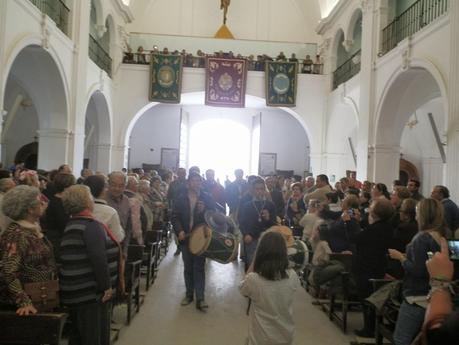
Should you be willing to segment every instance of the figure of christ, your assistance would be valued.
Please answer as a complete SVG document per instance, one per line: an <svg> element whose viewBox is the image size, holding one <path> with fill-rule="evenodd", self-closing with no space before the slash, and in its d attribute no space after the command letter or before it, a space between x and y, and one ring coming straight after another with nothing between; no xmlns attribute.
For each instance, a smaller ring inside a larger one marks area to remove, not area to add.
<svg viewBox="0 0 459 345"><path fill-rule="evenodd" d="M223 9L224 13L223 14L223 24L226 24L227 18L228 7L230 6L230 1L232 0L221 0L221 5L220 9Z"/></svg>

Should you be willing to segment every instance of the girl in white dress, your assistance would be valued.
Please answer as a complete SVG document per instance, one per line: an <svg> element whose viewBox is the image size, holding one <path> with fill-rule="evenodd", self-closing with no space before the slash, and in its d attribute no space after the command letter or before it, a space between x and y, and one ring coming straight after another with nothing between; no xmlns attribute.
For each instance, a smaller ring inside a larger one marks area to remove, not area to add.
<svg viewBox="0 0 459 345"><path fill-rule="evenodd" d="M295 291L301 286L296 272L288 267L287 245L282 235L275 232L265 232L260 239L253 262L240 286L241 295L251 298L249 329L246 345L287 345L292 344L294 331L293 310L293 300Z"/></svg>

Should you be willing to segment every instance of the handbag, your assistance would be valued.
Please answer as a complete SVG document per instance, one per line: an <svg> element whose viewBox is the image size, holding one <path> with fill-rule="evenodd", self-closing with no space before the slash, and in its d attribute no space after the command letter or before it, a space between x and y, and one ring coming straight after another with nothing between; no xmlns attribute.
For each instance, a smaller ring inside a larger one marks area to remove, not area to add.
<svg viewBox="0 0 459 345"><path fill-rule="evenodd" d="M26 283L24 285L24 291L30 298L34 307L40 312L48 312L59 306L59 284L58 280L49 280L49 281Z"/></svg>

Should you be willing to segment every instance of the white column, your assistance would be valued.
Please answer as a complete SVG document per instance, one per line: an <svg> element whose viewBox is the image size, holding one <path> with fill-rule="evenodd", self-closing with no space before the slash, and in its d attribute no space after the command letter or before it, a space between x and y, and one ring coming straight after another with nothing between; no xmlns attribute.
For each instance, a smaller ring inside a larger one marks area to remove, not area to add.
<svg viewBox="0 0 459 345"><path fill-rule="evenodd" d="M109 143L105 144L100 144L95 146L96 152L97 161L96 164L96 171L99 171L107 174L111 172L111 153L112 145Z"/></svg>
<svg viewBox="0 0 459 345"><path fill-rule="evenodd" d="M389 188L394 180L399 178L400 158L401 149L400 146L393 146L380 145L371 148L369 154L375 163L375 167L374 176L373 182L380 183L385 183Z"/></svg>
<svg viewBox="0 0 459 345"><path fill-rule="evenodd" d="M374 174L371 168L371 163L369 162L368 153L369 143L372 142L371 131L374 127L374 123L373 119L375 106L374 93L375 78L372 64L376 56L377 50L377 39L378 34L377 21L375 18L378 14L374 10L372 1L362 1L362 31L361 54L360 86L359 109L359 124L358 137L356 145L357 163L357 177L360 181L368 179L378 181L372 178Z"/></svg>
<svg viewBox="0 0 459 345"><path fill-rule="evenodd" d="M423 158L422 163L422 186L421 184L422 191L423 196L429 196L432 190L435 185L443 185L443 172L445 165L440 157L431 157L429 158Z"/></svg>
<svg viewBox="0 0 459 345"><path fill-rule="evenodd" d="M128 146L123 145L117 146L113 145L111 149L111 171L120 170L123 168L128 168Z"/></svg>
<svg viewBox="0 0 459 345"><path fill-rule="evenodd" d="M459 165L459 99L457 95L459 92L459 67L457 63L459 58L459 35L455 34L459 29L459 1L449 1L450 10L450 45L450 60L449 80L448 91L449 96L448 103L448 129L447 133L446 160L446 179L445 184L450 191L451 197L455 202L459 202L459 179L458 177Z"/></svg>
<svg viewBox="0 0 459 345"><path fill-rule="evenodd" d="M38 158L38 168L41 169L48 170L57 169L61 165L68 162L66 148L70 136L68 130L58 129L43 129L37 131L39 139Z"/></svg>
<svg viewBox="0 0 459 345"><path fill-rule="evenodd" d="M70 102L71 106L69 120L69 128L75 134L69 144L68 152L69 162L75 172L79 172L83 166L84 152L84 136L86 112L87 80L87 65L89 57L88 53L89 35L90 1L75 1L73 17L75 20L73 29L73 38L75 42L74 60L71 79Z"/></svg>
<svg viewBox="0 0 459 345"><path fill-rule="evenodd" d="M319 174L323 174L325 172L326 164L326 160L324 155L320 152L311 152L310 155L310 164L311 170L310 172L315 176Z"/></svg>

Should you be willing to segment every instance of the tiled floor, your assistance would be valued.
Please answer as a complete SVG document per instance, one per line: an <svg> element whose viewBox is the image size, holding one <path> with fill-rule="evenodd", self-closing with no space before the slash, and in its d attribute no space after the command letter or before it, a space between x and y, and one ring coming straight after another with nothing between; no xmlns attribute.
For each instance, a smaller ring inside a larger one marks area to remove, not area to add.
<svg viewBox="0 0 459 345"><path fill-rule="evenodd" d="M148 293L142 306L139 314L135 315L129 327L124 326L116 345L232 345L244 344L247 333L247 318L246 314L247 302L240 294L237 287L243 275L243 266L241 262L224 265L208 260L206 270L206 300L210 307L207 313L203 313L196 310L194 304L184 307L180 306L180 301L184 295L183 266L181 257L174 257L173 253L176 248L172 245L168 254L161 263L158 278ZM295 296L294 309L296 326L295 345L347 345L353 337L343 334L337 326L329 321L325 314L316 307L311 304L311 297L301 288ZM351 312L350 319L350 334L355 326L359 326L359 316Z"/></svg>

